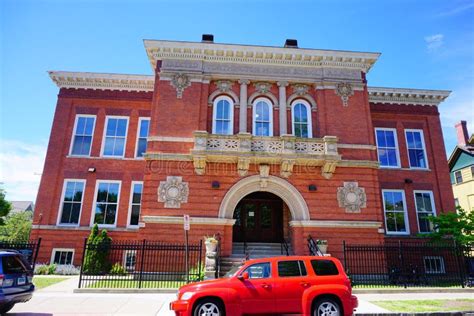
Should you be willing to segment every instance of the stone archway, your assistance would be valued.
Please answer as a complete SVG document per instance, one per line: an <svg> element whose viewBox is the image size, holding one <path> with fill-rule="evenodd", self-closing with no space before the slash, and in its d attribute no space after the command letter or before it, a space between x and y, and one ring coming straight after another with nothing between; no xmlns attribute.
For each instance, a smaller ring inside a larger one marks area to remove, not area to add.
<svg viewBox="0 0 474 316"><path fill-rule="evenodd" d="M273 176L269 176L266 179L266 185L262 187L261 184L261 178L259 175L255 175L242 179L231 187L222 200L219 210L219 218L232 219L234 211L240 200L249 194L255 192L269 192L274 194L281 198L285 202L289 209L291 214L292 220L309 220L310 218L309 211L306 202L300 192L289 182L278 177Z"/></svg>

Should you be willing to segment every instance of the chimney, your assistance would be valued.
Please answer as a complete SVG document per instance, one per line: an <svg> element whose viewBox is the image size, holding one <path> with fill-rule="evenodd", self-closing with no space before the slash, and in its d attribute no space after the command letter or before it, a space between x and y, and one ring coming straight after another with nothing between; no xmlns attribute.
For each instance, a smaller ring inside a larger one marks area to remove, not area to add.
<svg viewBox="0 0 474 316"><path fill-rule="evenodd" d="M284 47L287 48L298 48L298 44L296 39L286 39Z"/></svg>
<svg viewBox="0 0 474 316"><path fill-rule="evenodd" d="M214 43L214 35L210 34L203 34L202 37L202 42L205 43Z"/></svg>
<svg viewBox="0 0 474 316"><path fill-rule="evenodd" d="M461 121L455 125L457 136L458 145L461 146L466 146L466 145L468 142L469 137L468 134L467 125L466 121Z"/></svg>

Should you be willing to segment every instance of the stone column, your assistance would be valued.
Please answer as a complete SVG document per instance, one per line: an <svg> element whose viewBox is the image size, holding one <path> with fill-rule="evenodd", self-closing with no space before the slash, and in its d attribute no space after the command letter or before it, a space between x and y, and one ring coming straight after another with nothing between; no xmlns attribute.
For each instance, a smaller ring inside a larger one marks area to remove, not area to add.
<svg viewBox="0 0 474 316"><path fill-rule="evenodd" d="M279 87L279 118L280 136L283 135L287 134L287 120L286 99L286 86L288 86L288 82L286 82L282 81L277 83Z"/></svg>
<svg viewBox="0 0 474 316"><path fill-rule="evenodd" d="M240 79L239 82L241 86L240 87L240 97L239 128L239 132L242 133L246 133L247 131L247 86L249 82L249 80L245 79Z"/></svg>

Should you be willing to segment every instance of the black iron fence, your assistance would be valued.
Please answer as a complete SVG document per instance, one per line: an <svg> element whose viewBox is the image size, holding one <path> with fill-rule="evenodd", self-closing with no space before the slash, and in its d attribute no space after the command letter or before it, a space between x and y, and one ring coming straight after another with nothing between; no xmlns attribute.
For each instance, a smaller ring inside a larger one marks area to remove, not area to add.
<svg viewBox="0 0 474 316"><path fill-rule="evenodd" d="M13 250L17 251L23 255L25 259L29 262L32 268L34 269L36 261L41 244L41 239L40 237L37 241L23 242L10 242L0 241L0 249L5 250Z"/></svg>
<svg viewBox="0 0 474 316"><path fill-rule="evenodd" d="M474 247L459 246L451 242L436 243L415 241L390 241L380 245L349 245L343 242L344 264L347 273L351 279L354 286L365 287L427 287L472 286L474 278Z"/></svg>
<svg viewBox="0 0 474 316"><path fill-rule="evenodd" d="M187 250L185 244L172 244L160 242L143 241L133 242L124 242L118 241L102 243L88 243L85 239L79 282L79 288L177 288L189 282L200 281L203 277L202 253L203 251L202 242L188 245ZM188 266L186 266L186 257L188 257Z"/></svg>

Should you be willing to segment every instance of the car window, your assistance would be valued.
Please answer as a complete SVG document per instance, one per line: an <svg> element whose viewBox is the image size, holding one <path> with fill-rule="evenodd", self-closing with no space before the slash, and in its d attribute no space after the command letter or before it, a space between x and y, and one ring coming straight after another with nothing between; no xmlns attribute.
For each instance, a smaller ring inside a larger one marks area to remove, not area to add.
<svg viewBox="0 0 474 316"><path fill-rule="evenodd" d="M303 261L299 261L295 260L296 261L282 261L278 262L278 275L281 277L286 277L303 276L307 275L306 269Z"/></svg>
<svg viewBox="0 0 474 316"><path fill-rule="evenodd" d="M233 267L232 266L231 270L228 271L224 276L224 278L228 278L234 276L238 270L242 267L242 265L238 265Z"/></svg>
<svg viewBox="0 0 474 316"><path fill-rule="evenodd" d="M336 275L340 274L334 262L330 260L312 260L311 263L313 269L316 275L323 276L332 275Z"/></svg>
<svg viewBox="0 0 474 316"><path fill-rule="evenodd" d="M2 256L3 273L6 274L14 274L23 273L27 270L26 269L19 258L16 256L4 256L3 258Z"/></svg>
<svg viewBox="0 0 474 316"><path fill-rule="evenodd" d="M270 271L270 263L260 263L249 266L246 270L245 268L244 272L248 272L249 276L250 279L252 279L269 278L271 274Z"/></svg>

